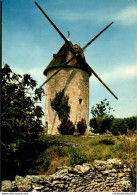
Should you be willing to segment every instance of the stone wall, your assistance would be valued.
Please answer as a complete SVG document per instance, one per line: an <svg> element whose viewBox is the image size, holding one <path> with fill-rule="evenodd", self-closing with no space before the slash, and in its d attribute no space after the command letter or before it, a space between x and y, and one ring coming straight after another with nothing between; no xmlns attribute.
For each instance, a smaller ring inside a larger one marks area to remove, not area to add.
<svg viewBox="0 0 137 195"><path fill-rule="evenodd" d="M130 170L127 166L127 165L122 164L120 160L116 159L110 159L106 161L95 160L93 163L85 163L82 165L77 165L74 167L60 167L57 172L51 175L28 175L25 177L17 176L15 177L15 181L7 181L7 180L2 182L2 191L7 191L40 192L102 192L100 191L106 192L110 191L111 192L117 192L128 191L131 184L129 178L129 174Z"/></svg>

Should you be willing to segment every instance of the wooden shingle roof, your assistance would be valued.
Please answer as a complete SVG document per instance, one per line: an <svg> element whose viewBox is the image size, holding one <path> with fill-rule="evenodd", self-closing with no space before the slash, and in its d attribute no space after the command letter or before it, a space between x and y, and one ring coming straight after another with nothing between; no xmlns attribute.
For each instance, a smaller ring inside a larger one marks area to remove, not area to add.
<svg viewBox="0 0 137 195"><path fill-rule="evenodd" d="M44 71L44 75L47 75L47 72L52 69L57 68L64 66L65 62L67 62L71 57L72 59L73 55L70 50L69 45L66 43L65 43L58 52L57 54L53 54L53 58L51 62L49 64ZM66 68L71 66L72 67L78 68L86 70L89 74L90 76L91 74L91 72L89 72L87 64L83 53L81 55L82 57L79 62L75 59L74 59L64 67ZM77 45L73 45L70 41L70 43L75 50L81 50L81 48Z"/></svg>

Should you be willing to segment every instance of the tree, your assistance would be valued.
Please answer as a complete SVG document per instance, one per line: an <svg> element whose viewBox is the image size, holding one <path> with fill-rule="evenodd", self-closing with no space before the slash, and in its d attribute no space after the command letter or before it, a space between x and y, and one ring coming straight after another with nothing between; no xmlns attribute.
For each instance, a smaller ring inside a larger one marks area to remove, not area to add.
<svg viewBox="0 0 137 195"><path fill-rule="evenodd" d="M99 104L98 102L96 105L96 107L93 106L91 109L91 113L93 116L93 118L102 117L111 117L112 115L111 116L111 111L114 111L112 107L110 107L109 102L107 99L102 100Z"/></svg>
<svg viewBox="0 0 137 195"><path fill-rule="evenodd" d="M73 134L75 130L75 126L73 125L72 121L69 120L70 110L71 106L70 108L68 101L69 101L69 96L64 94L64 89L56 93L55 97L52 101L51 99L51 104L52 110L53 108L56 112L60 121L61 121L61 123L58 127L59 132L64 135L71 135Z"/></svg>
<svg viewBox="0 0 137 195"><path fill-rule="evenodd" d="M107 132L105 131L110 130L111 126L110 128L112 122L114 118L112 114L111 115L111 111L114 111L112 107L110 107L109 102L107 99L102 100L99 104L98 102L95 107L94 105L91 109L91 113L93 117L93 118L90 119L90 127L93 128L95 133L102 133L100 134Z"/></svg>
<svg viewBox="0 0 137 195"><path fill-rule="evenodd" d="M42 88L38 89L35 89L36 85L36 81L32 79L30 75L26 74L22 76L18 74L13 73L9 66L6 64L1 72L2 80L2 90L1 88L2 96L2 113L1 117L2 125L2 136L1 140L2 144L2 175L3 179L14 177L17 173L23 175L32 161L32 157L37 155L35 145L37 142L39 135L39 133L43 131L43 127L42 123L41 118L44 114L41 107L35 105L35 100L41 100L43 92ZM33 91L34 95L31 94Z"/></svg>

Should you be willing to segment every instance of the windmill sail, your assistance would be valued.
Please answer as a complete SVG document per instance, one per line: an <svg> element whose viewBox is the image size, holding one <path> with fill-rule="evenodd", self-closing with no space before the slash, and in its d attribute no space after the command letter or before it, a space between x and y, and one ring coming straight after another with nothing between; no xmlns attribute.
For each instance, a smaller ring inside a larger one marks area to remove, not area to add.
<svg viewBox="0 0 137 195"><path fill-rule="evenodd" d="M36 1L35 3L37 6L48 20L56 30L66 43L69 47L70 50L73 55L67 62L64 62L63 66L58 69L52 76L51 74L51 77L46 80L41 86L42 87L51 79L60 72L61 69L63 68L69 63L73 60L76 59L78 63L82 63L83 61L83 59L82 54L85 49L95 40L106 30L114 23L112 22L99 33L89 42L82 48L81 48L78 50L75 49L70 41L68 41L65 37L53 22L48 16L37 3ZM86 66L85 68L89 70L89 72L93 73L94 75L103 85L117 100L118 98L109 88L97 74L87 63L84 63L85 67Z"/></svg>

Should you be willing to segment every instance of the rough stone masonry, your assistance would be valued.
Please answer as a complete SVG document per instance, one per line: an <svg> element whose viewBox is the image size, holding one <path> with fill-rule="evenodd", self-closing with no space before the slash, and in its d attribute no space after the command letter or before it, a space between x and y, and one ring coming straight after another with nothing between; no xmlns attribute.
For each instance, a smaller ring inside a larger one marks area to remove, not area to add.
<svg viewBox="0 0 137 195"><path fill-rule="evenodd" d="M51 175L27 175L26 177L18 176L15 177L15 181L12 181L8 180L2 181L2 191L6 191L35 192L110 192L117 192L128 191L130 187L131 184L129 179L129 175L130 169L118 159L110 159L106 161L95 160L93 163L85 163L82 165L77 165L74 167L59 167L57 172Z"/></svg>
<svg viewBox="0 0 137 195"><path fill-rule="evenodd" d="M57 127L61 124L56 113L51 107L51 100L55 98L55 94L61 90L64 90L65 94L69 96L69 104L71 107L70 115L70 119L73 123L75 125L83 118L85 118L88 127L89 115L89 77L91 76L91 72L89 71L83 52L82 54L80 62L75 59L74 59L65 66L64 65L65 63L73 57L73 55L67 43L65 43L58 52L58 53L53 55L53 58L49 65L48 65L44 71L45 76L47 76L47 80L53 75L62 67L61 71L49 80L46 85L46 97L45 118L45 125L47 132L47 134L51 134L54 135L59 134ZM73 45L70 41L70 43L74 49L78 50L81 48L77 45Z"/></svg>

